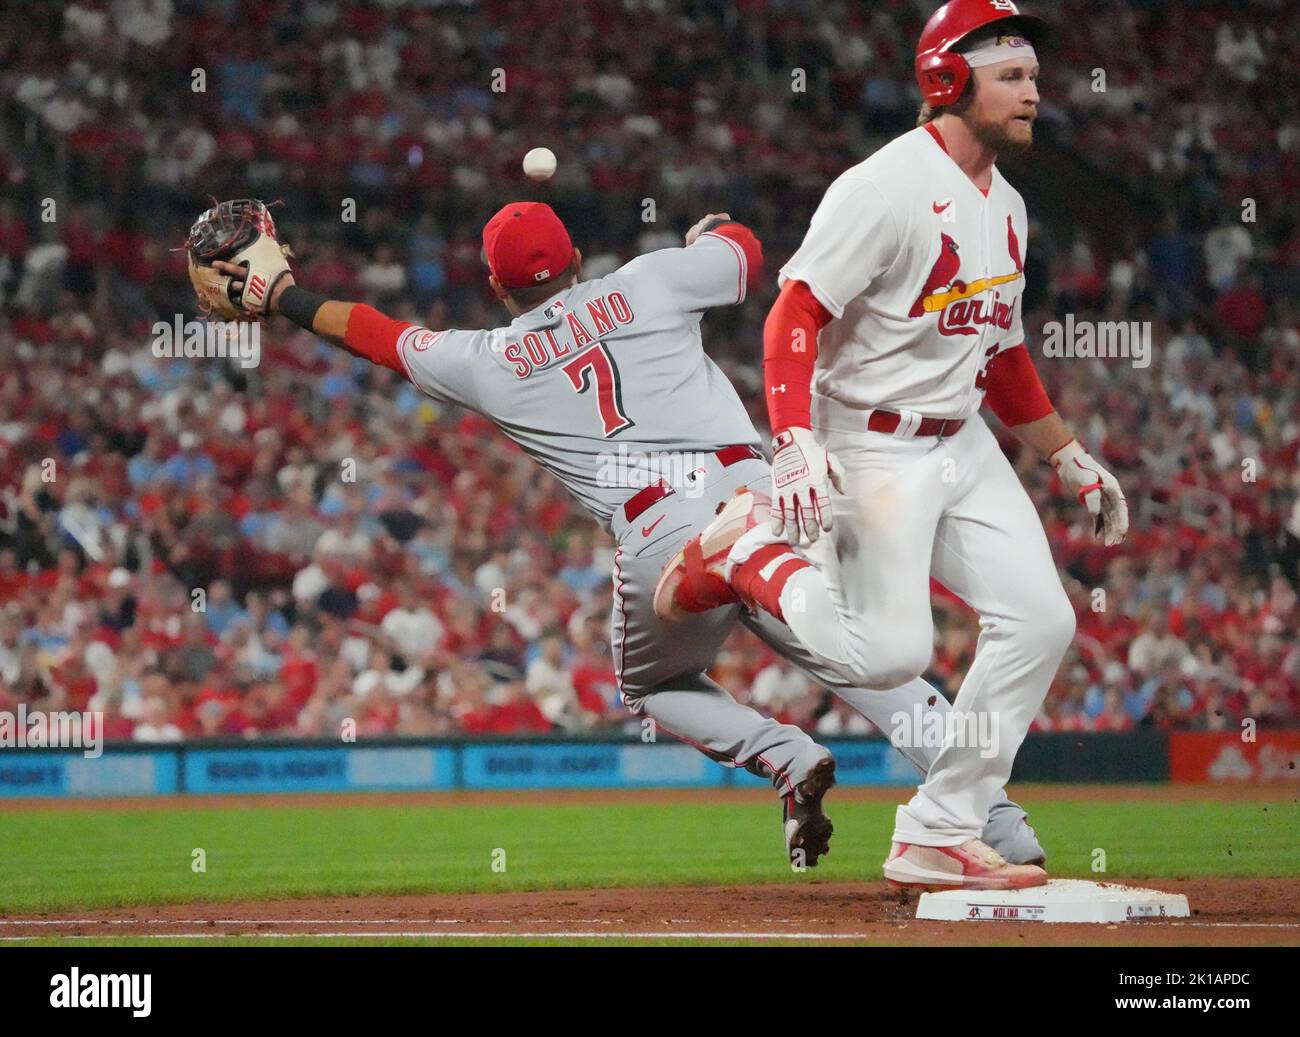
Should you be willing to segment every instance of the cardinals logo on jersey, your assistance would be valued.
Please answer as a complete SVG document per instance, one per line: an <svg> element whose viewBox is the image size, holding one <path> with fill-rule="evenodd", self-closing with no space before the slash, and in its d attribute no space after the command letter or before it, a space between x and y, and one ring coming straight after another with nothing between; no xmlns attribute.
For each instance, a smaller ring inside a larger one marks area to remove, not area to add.
<svg viewBox="0 0 1300 1037"><path fill-rule="evenodd" d="M909 317L919 317L932 308L927 305L930 299L946 296L950 291L959 292L965 284L955 278L960 268L959 247L952 237L945 233L941 233L941 242L940 253L916 301L909 312Z"/></svg>
<svg viewBox="0 0 1300 1037"><path fill-rule="evenodd" d="M1010 328L1013 304L1001 301L997 287L1023 278L1023 269L1018 240L1008 215L1008 254L1015 268L1014 272L965 282L958 277L961 262L959 246L950 235L942 232L939 254L916 300L909 311L909 317L916 318L931 313L939 313L938 329L942 335L976 335L979 325L993 324L1005 330ZM989 298L980 297L991 291Z"/></svg>
<svg viewBox="0 0 1300 1037"><path fill-rule="evenodd" d="M1007 215L1008 251L1018 273L1023 273L1023 266L1019 247L1019 243L1013 228L1011 215Z"/></svg>

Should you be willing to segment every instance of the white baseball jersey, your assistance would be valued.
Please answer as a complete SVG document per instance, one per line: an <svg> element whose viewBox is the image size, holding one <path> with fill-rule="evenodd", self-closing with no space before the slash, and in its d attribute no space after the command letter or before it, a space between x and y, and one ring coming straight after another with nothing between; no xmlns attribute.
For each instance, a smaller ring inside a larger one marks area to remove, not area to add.
<svg viewBox="0 0 1300 1037"><path fill-rule="evenodd" d="M703 349L700 324L704 309L743 302L748 271L742 247L722 235L705 233L690 247L659 250L636 258L611 275L558 291L553 299L495 330L433 332L413 325L398 338L397 351L411 381L428 395L479 411L563 483L588 511L608 527L615 508L643 487L672 471L663 456L677 452L709 452L736 444L759 445L759 436L734 389Z"/></svg>
<svg viewBox="0 0 1300 1037"><path fill-rule="evenodd" d="M830 186L816 212L801 247L780 272L780 281L802 280L835 319L819 333L816 366L812 384L815 411L819 395L851 410L881 408L939 418L966 418L978 411L983 395L983 372L994 353L1024 342L1020 311L1027 218L1023 200L994 167L987 198L952 160L927 128L920 127L899 137L841 175Z"/></svg>
<svg viewBox="0 0 1300 1037"><path fill-rule="evenodd" d="M934 651L931 579L936 579L979 614L981 631L974 659L953 702L954 715L999 718L980 743L948 737L916 796L897 812L893 841L924 847L958 846L979 835L989 806L988 794L1006 780L1033 717L1040 708L1074 631L1075 619L1034 506L978 410L983 396L982 377L993 354L1023 342L1020 312L1027 221L1023 201L994 168L987 196L977 188L924 126L898 138L838 178L829 189L799 250L782 272L782 278L802 280L835 318L820 331L813 383L813 430L843 468L843 493L831 495L833 527L804 553L813 564L791 575L781 595L786 623L816 658L865 688L890 688L925 671ZM912 418L968 419L952 435L913 436ZM909 420L893 436L869 431L869 409L895 410Z"/></svg>

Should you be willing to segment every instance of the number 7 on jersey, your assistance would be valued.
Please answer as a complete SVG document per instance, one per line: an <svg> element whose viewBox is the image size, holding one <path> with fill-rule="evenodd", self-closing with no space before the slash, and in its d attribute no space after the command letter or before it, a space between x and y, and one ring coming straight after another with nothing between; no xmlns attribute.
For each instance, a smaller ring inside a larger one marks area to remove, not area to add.
<svg viewBox="0 0 1300 1037"><path fill-rule="evenodd" d="M610 438L626 428L632 427L634 423L623 411L621 399L621 386L617 367L604 344L598 343L585 350L562 367L577 394L585 394L591 388L594 380L599 411L604 427L603 438Z"/></svg>

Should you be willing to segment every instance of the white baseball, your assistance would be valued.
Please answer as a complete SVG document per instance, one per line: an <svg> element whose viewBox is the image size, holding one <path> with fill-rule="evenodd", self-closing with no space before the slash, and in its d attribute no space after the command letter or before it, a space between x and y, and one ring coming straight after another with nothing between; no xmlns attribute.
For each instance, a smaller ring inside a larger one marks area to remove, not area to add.
<svg viewBox="0 0 1300 1037"><path fill-rule="evenodd" d="M556 170L557 162L555 154L548 148L538 147L531 150L526 154L523 160L523 171L531 179L535 181L543 181L550 178Z"/></svg>

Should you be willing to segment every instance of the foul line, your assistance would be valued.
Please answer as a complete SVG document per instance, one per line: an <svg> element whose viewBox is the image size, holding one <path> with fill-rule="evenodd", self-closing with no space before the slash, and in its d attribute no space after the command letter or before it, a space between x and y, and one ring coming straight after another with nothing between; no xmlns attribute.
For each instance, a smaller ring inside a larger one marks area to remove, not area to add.
<svg viewBox="0 0 1300 1037"><path fill-rule="evenodd" d="M308 938L347 938L370 939L396 938L533 939L660 939L771 940L876 940L889 937L886 932L726 931L666 930L469 930L341 930L274 932L256 931L214 932L209 927L202 932L179 933L129 932L121 936L149 939ZM411 925L412 919L115 919L0 920L0 926L166 926L187 925L218 926ZM1300 923L1208 922L1142 919L1133 921L1134 931L1153 926L1161 928L1300 929ZM49 938L76 940L95 940L103 935L57 933ZM429 919L423 924L451 926L465 924L461 919ZM1012 924L1038 924L1048 926L1063 924L1115 926L1128 923L1029 923L1021 920ZM2 943L42 938L35 935L0 936ZM906 928L909 923L924 920L908 919L886 924L895 929ZM483 920L488 924L514 925L512 920Z"/></svg>

